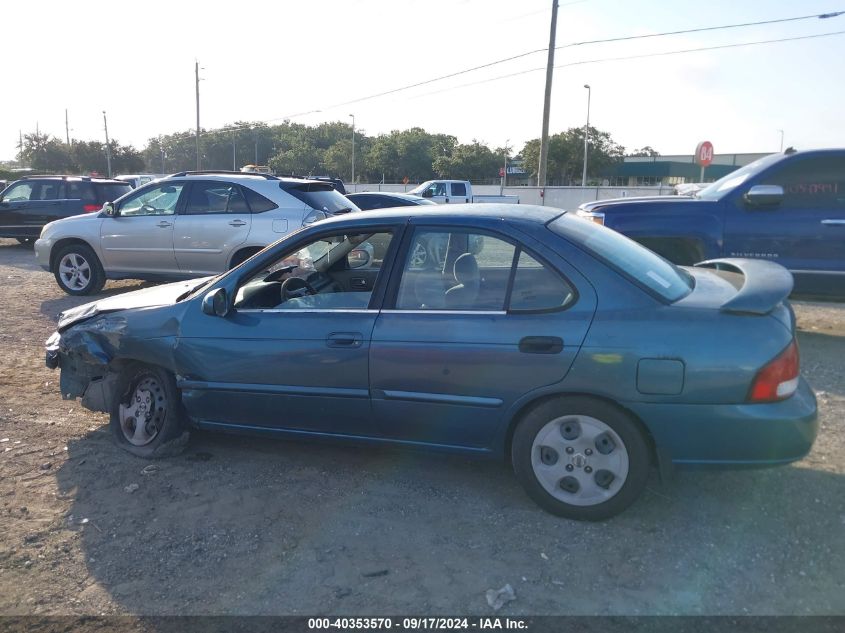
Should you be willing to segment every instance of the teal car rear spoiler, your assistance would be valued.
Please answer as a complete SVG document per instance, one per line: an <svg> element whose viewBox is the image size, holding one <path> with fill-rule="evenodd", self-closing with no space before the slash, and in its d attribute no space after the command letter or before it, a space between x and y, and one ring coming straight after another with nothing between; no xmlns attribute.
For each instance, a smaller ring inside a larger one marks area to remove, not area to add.
<svg viewBox="0 0 845 633"><path fill-rule="evenodd" d="M695 265L696 267L742 273L744 282L735 295L720 307L720 311L734 313L767 314L788 297L793 288L793 276L786 268L774 262L756 259L732 258L706 260Z"/></svg>

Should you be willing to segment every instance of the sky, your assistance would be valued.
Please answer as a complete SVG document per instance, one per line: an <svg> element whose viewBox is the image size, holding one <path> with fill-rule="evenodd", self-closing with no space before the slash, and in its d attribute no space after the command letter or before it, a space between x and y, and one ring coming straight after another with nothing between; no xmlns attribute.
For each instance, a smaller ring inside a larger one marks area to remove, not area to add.
<svg viewBox="0 0 845 633"><path fill-rule="evenodd" d="M312 125L325 121L355 121L358 129L370 136L418 126L430 132L452 134L464 143L478 140L496 148L508 143L517 153L526 141L540 136L552 0L288 0L140 2L31 0L3 6L4 88L0 102L0 160L14 159L19 135L37 129L64 139L67 108L71 138L104 140L102 111L107 111L110 138L142 149L150 137L192 129L196 123L194 63L200 61L201 124L206 130L238 121L295 122ZM662 154L692 154L698 141L711 140L717 154L778 151L781 140L799 149L845 146L845 34L770 44L602 62L596 60L845 31L844 16L618 42L569 46L556 51L550 122L551 134L586 123L588 83L591 87L590 123L630 150L649 145ZM845 0L558 0L557 46L594 40L809 15L845 10ZM531 51L538 51L515 60L379 98L351 101Z"/></svg>

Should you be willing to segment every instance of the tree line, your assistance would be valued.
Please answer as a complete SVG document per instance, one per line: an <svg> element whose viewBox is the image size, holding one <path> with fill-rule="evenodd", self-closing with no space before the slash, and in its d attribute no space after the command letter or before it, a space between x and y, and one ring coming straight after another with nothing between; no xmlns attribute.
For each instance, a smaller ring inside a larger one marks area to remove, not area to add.
<svg viewBox="0 0 845 633"><path fill-rule="evenodd" d="M278 125L250 122L237 122L218 130L200 131L200 162L202 169L238 169L247 164L267 165L278 174L329 175L349 181L352 175L352 127L344 122L330 122L309 126L287 122ZM355 180L361 182L402 182L405 177L412 183L434 178L460 178L477 182L494 181L504 163L506 148L489 146L477 140L462 145L454 135L431 133L418 127L372 136L355 129ZM23 136L18 155L19 161L36 171L47 173L107 174L106 146L103 142L72 139L70 143L50 135L37 132ZM193 130L151 138L141 151L112 139L109 144L112 173L172 173L196 168L196 138ZM550 136L547 173L549 185L580 184L584 153L584 127L575 127ZM599 178L625 155L625 148L614 141L608 132L589 127L588 132L588 166L590 177ZM526 173L536 181L540 140L534 139L527 142L517 156L509 156L509 160L521 160ZM649 146L632 153L636 155L659 155Z"/></svg>

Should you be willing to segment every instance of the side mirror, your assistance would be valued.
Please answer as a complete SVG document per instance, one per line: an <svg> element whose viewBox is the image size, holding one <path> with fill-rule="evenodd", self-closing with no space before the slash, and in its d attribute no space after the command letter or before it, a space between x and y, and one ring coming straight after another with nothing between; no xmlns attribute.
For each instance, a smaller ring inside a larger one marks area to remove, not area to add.
<svg viewBox="0 0 845 633"><path fill-rule="evenodd" d="M106 216L110 217L114 217L118 214L114 206L113 202L107 202L103 204L102 210Z"/></svg>
<svg viewBox="0 0 845 633"><path fill-rule="evenodd" d="M432 198L433 196L433 190L431 189L425 189L420 195L424 198Z"/></svg>
<svg viewBox="0 0 845 633"><path fill-rule="evenodd" d="M349 252L347 257L349 268L352 269L362 268L370 263L371 257L368 251L362 248L358 248Z"/></svg>
<svg viewBox="0 0 845 633"><path fill-rule="evenodd" d="M211 291L204 296L202 303L202 310L204 314L212 316L225 317L229 311L229 307L227 294L225 288L220 287Z"/></svg>
<svg viewBox="0 0 845 633"><path fill-rule="evenodd" d="M778 185L755 185L748 190L744 197L745 202L751 206L768 206L777 205L782 202L784 195L783 187Z"/></svg>

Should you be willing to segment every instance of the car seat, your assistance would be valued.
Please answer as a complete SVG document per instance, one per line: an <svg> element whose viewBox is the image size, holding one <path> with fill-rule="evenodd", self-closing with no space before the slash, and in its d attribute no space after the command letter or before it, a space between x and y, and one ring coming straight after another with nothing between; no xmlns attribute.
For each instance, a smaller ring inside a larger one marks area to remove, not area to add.
<svg viewBox="0 0 845 633"><path fill-rule="evenodd" d="M450 309L464 309L473 308L479 293L481 277L476 258L470 253L464 253L456 259L453 268L453 273L456 284L445 292L446 307Z"/></svg>

